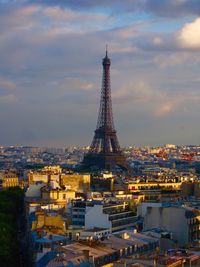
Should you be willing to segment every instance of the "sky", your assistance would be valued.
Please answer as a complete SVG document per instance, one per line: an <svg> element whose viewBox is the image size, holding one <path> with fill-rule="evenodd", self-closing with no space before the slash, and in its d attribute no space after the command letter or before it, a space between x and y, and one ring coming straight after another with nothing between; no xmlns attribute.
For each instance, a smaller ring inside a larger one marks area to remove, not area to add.
<svg viewBox="0 0 200 267"><path fill-rule="evenodd" d="M114 123L121 146L132 145L159 145L168 143L179 144L200 144L200 0L194 0L55 0L0 0L0 145L25 145L59 147L65 147L71 145L90 145L96 127L99 107L102 75L102 59L105 55L105 48L108 43L108 52L111 59L111 85L114 119Z"/></svg>

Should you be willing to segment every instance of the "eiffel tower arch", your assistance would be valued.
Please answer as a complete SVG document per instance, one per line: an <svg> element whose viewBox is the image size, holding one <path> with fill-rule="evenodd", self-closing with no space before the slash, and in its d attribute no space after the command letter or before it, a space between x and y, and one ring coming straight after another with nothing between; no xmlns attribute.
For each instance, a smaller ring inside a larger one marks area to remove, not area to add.
<svg viewBox="0 0 200 267"><path fill-rule="evenodd" d="M114 125L112 109L111 89L110 82L110 68L111 62L106 49L106 55L103 59L102 63L103 67L103 71L102 84L100 105L98 118L97 125L93 139L90 147L88 153L84 157L83 164L87 166L95 166L101 169L110 170L117 165L121 166L126 168L126 159L121 150Z"/></svg>

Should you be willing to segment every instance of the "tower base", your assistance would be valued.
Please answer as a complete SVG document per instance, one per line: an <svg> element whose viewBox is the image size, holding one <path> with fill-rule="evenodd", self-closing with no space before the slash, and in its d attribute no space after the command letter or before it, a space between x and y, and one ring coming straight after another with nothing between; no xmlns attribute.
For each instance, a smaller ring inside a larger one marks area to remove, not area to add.
<svg viewBox="0 0 200 267"><path fill-rule="evenodd" d="M125 156L122 154L108 154L106 155L102 153L97 154L88 152L90 153L85 155L83 162L84 165L90 167L95 167L102 170L109 170L109 171L113 169L117 166L118 166L123 169L127 169L127 165Z"/></svg>

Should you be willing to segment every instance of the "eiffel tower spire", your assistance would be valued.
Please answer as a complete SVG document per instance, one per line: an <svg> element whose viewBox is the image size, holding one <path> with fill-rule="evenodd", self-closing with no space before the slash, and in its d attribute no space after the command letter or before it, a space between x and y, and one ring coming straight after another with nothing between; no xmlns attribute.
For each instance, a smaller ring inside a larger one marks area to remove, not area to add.
<svg viewBox="0 0 200 267"><path fill-rule="evenodd" d="M114 125L112 109L111 91L110 80L110 69L111 61L108 56L107 45L106 47L106 54L102 61L103 69L102 85L101 94L101 98L98 118L97 125L92 143L90 147L89 151L85 156L83 162L86 165L94 165L101 169L105 169L110 170L116 165L126 166L125 159L121 151L119 143L117 138L116 131Z"/></svg>

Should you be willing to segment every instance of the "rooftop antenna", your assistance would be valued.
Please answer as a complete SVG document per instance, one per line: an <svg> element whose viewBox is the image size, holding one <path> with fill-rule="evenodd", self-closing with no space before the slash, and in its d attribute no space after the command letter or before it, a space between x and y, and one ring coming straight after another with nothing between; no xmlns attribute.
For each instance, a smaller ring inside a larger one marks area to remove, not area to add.
<svg viewBox="0 0 200 267"><path fill-rule="evenodd" d="M106 58L108 55L108 44L106 44Z"/></svg>

